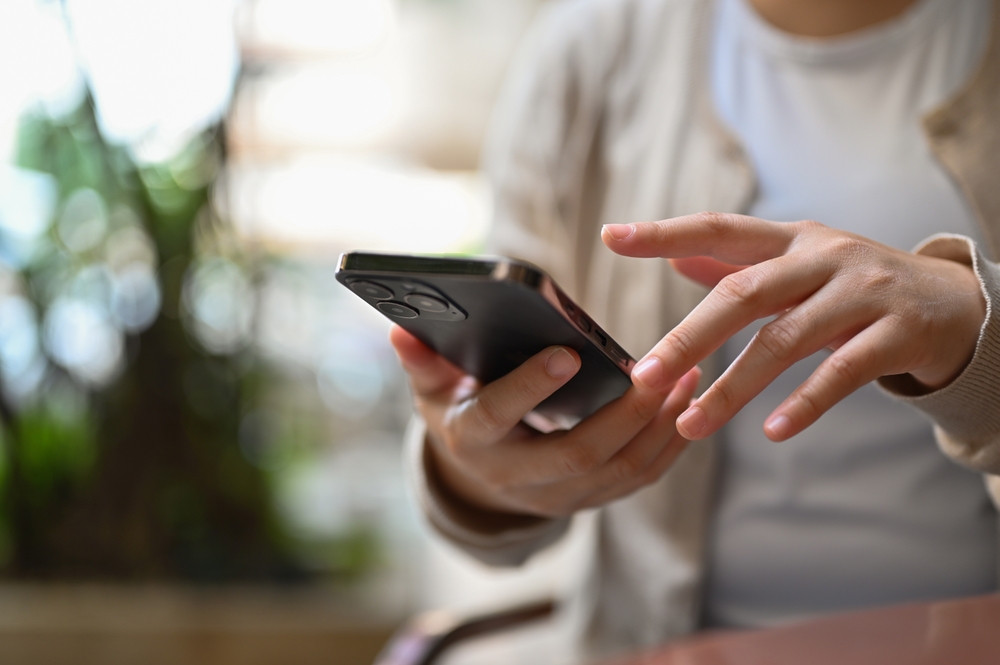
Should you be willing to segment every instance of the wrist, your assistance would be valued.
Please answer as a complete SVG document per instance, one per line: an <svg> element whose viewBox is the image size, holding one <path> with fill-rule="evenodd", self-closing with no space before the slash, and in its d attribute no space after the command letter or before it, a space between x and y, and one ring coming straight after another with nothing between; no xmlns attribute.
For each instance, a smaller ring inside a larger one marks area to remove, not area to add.
<svg viewBox="0 0 1000 665"><path fill-rule="evenodd" d="M934 362L911 372L912 376L930 392L944 388L961 375L974 356L987 312L986 300L979 280L971 265L946 259L932 259L945 265L948 280L953 286L947 309L947 326L941 337L944 342L937 345L940 352Z"/></svg>

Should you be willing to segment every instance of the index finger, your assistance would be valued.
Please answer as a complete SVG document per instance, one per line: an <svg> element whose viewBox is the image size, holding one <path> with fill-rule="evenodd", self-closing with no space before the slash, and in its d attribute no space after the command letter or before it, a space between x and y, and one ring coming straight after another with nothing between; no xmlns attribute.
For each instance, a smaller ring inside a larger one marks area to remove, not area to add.
<svg viewBox="0 0 1000 665"><path fill-rule="evenodd" d="M801 230L802 223L772 222L744 215L708 212L665 220L619 225L606 225L602 230L602 239L611 250L619 254L636 257L685 258L699 256L709 256L731 264L754 264L783 255Z"/></svg>
<svg viewBox="0 0 1000 665"><path fill-rule="evenodd" d="M673 329L653 347L633 369L632 379L651 389L664 391L686 371L722 346L727 340L755 320L777 314L806 300L831 278L833 268L828 264L793 254L763 262L727 276ZM772 361L781 365L789 361L783 348L772 348Z"/></svg>
<svg viewBox="0 0 1000 665"><path fill-rule="evenodd" d="M396 351L404 370L409 374L412 389L416 396L429 396L449 390L465 377L465 373L453 365L406 330L394 324L390 331L390 342Z"/></svg>

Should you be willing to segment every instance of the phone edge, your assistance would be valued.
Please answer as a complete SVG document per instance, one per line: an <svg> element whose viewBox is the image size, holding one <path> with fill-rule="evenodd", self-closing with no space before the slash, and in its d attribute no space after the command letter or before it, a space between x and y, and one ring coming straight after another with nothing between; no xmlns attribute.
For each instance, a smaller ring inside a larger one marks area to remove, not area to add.
<svg viewBox="0 0 1000 665"><path fill-rule="evenodd" d="M450 266L456 269L443 274L479 277L493 281L510 281L535 290L558 312L628 377L636 361L622 346L585 314L584 310L559 287L547 272L528 262L503 256L477 257L459 257L400 254L355 251L342 253L338 260L334 278L346 286L347 284L341 277L342 272L356 271L374 274L381 272L397 274L404 273L412 275L416 278L423 274L442 274L440 270L431 270L432 267ZM350 265L352 262L363 261L369 257L382 259L398 257L402 260L417 260L425 263L428 269L423 271ZM456 268L469 265L489 266L489 269L470 273ZM578 316L566 311L565 302L581 314ZM589 322L589 331L580 322L580 317ZM620 357L614 350L620 351ZM602 343L601 334L605 338Z"/></svg>

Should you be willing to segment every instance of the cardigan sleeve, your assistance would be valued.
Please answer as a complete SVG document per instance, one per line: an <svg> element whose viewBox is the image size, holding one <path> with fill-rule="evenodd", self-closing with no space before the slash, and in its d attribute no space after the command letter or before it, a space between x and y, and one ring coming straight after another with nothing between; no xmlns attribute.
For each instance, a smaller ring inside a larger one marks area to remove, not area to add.
<svg viewBox="0 0 1000 665"><path fill-rule="evenodd" d="M878 382L887 392L921 410L934 421L937 440L943 452L958 463L988 475L987 483L995 502L1000 507L1000 447L1000 265L990 262L970 239L961 236L942 234L929 239L916 249L917 253L957 261L972 267L978 278L986 303L986 315L973 357L962 373L944 388L929 392L910 375L883 376Z"/></svg>

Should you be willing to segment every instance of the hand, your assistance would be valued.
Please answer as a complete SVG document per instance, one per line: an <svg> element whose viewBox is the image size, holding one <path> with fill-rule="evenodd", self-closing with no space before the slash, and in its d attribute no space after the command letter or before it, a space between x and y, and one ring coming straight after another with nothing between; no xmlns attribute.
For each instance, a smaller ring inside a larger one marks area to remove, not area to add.
<svg viewBox="0 0 1000 665"><path fill-rule="evenodd" d="M676 385L659 392L636 386L570 430L541 434L520 421L525 415L579 371L580 359L573 350L554 346L539 353L509 374L483 387L397 325L389 336L410 379L416 405L427 424L430 451L439 476L453 493L476 508L497 512L557 517L615 500L659 479L688 444L675 430L674 420L689 405L701 372L696 368L687 371Z"/></svg>
<svg viewBox="0 0 1000 665"><path fill-rule="evenodd" d="M678 419L678 429L687 439L703 439L718 430L791 364L828 346L835 352L766 419L763 432L773 441L785 440L802 431L847 395L878 377L908 373L930 391L947 385L966 367L974 352L986 310L979 283L971 267L952 261L907 253L849 233L834 230L815 222L777 223L739 215L705 213L657 222L605 226L601 237L610 249L626 256L670 258L678 271L713 288L706 298L633 369L633 383L664 392L678 378L754 320L777 316L762 328L728 370Z"/></svg>

